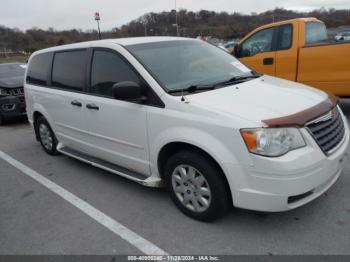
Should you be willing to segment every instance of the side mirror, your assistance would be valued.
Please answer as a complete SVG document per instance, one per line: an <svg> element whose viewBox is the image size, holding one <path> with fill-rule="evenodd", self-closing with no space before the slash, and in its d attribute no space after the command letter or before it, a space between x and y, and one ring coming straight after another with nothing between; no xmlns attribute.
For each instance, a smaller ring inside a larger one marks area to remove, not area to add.
<svg viewBox="0 0 350 262"><path fill-rule="evenodd" d="M143 103L147 100L147 96L144 95L144 88L135 82L129 81L123 81L125 82L121 82L114 84L112 89L113 95L114 98L120 100L128 101L130 102Z"/></svg>
<svg viewBox="0 0 350 262"><path fill-rule="evenodd" d="M239 58L239 51L240 47L239 44L235 44L234 48L233 49L232 53L235 57Z"/></svg>

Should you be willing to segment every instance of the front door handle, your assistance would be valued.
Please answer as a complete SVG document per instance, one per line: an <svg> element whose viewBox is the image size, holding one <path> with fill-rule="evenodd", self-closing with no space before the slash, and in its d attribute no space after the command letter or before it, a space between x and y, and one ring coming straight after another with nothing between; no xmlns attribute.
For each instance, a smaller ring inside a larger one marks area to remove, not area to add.
<svg viewBox="0 0 350 262"><path fill-rule="evenodd" d="M98 106L94 104L87 104L86 107L91 110L99 110L99 106Z"/></svg>
<svg viewBox="0 0 350 262"><path fill-rule="evenodd" d="M71 105L79 107L82 107L82 103L76 100L72 100L74 101L71 101Z"/></svg>
<svg viewBox="0 0 350 262"><path fill-rule="evenodd" d="M263 64L266 65L270 65L274 64L274 59L272 58L264 58L263 60Z"/></svg>

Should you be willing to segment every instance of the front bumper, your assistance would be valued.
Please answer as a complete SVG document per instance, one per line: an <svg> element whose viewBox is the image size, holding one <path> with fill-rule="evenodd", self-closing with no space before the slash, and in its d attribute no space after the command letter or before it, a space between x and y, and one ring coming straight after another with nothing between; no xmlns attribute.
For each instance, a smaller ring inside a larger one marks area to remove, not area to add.
<svg viewBox="0 0 350 262"><path fill-rule="evenodd" d="M290 210L303 205L313 200L325 192L335 183L342 172L343 168L343 162L349 154L349 130L346 123L346 130L345 135L340 147L333 154L326 156L320 149L315 141L305 129L301 130L307 143L306 147L296 150L290 152L284 156L276 158L268 158L255 155L251 155L253 165L249 166L241 166L230 164L225 165L226 172L230 172L229 181L233 198L234 205L241 208L261 211L274 212Z"/></svg>
<svg viewBox="0 0 350 262"><path fill-rule="evenodd" d="M0 97L0 112L1 116L7 119L26 115L26 108L24 96L8 96L4 97Z"/></svg>

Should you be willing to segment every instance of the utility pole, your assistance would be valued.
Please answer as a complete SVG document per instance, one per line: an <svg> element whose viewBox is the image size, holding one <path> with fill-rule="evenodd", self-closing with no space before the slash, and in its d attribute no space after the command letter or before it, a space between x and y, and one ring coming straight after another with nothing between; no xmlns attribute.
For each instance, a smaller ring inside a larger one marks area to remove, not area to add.
<svg viewBox="0 0 350 262"><path fill-rule="evenodd" d="M97 23L98 28L98 32L99 40L101 40L100 23L99 25L100 20L100 16L99 12L95 12L95 20Z"/></svg>

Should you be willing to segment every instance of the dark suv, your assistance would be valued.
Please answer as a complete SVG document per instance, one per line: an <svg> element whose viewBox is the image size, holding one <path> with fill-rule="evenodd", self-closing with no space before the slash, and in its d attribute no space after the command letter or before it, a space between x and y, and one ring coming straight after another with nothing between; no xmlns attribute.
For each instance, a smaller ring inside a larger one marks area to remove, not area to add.
<svg viewBox="0 0 350 262"><path fill-rule="evenodd" d="M4 123L7 119L24 116L26 115L26 109L25 104L23 83L26 65L18 63L9 63L5 64L0 64L0 125Z"/></svg>

